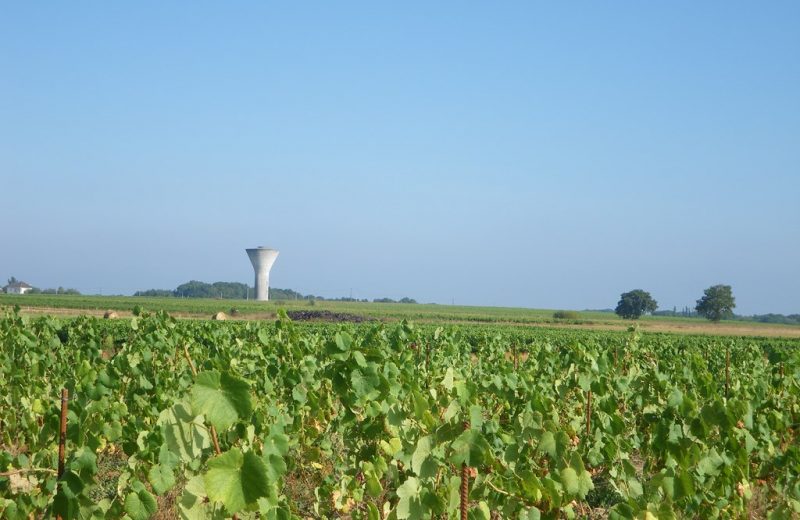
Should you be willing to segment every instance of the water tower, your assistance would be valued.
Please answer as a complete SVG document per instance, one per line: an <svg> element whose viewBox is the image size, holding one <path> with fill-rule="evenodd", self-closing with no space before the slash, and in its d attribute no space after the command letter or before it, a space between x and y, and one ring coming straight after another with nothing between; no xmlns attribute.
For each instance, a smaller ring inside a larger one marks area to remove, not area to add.
<svg viewBox="0 0 800 520"><path fill-rule="evenodd" d="M246 249L248 255L255 271L255 300L260 301L269 301L269 273L280 251L260 246L256 248Z"/></svg>

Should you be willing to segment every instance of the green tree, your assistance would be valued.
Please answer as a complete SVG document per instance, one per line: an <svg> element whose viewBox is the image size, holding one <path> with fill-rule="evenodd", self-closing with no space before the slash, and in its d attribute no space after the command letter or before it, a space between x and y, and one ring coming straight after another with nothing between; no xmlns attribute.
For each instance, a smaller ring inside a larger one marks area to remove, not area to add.
<svg viewBox="0 0 800 520"><path fill-rule="evenodd" d="M637 319L644 314L654 312L658 307L657 303L647 291L637 289L621 294L621 298L614 312L625 319Z"/></svg>
<svg viewBox="0 0 800 520"><path fill-rule="evenodd" d="M704 291L704 295L701 299L697 300L696 311L701 315L712 321L717 322L725 318L729 318L733 316L732 308L735 308L735 299L733 295L731 286L719 284L709 287Z"/></svg>

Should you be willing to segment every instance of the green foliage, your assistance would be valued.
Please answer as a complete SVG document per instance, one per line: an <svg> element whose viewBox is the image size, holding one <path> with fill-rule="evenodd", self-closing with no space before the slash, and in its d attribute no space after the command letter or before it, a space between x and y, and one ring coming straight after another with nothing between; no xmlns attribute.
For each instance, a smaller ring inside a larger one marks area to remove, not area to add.
<svg viewBox="0 0 800 520"><path fill-rule="evenodd" d="M191 402L194 415L205 415L206 419L220 431L224 431L230 427L237 421L247 417L252 411L252 405L249 390L249 385L244 381L230 375L226 372L209 371L198 374L191 392Z"/></svg>
<svg viewBox="0 0 800 520"><path fill-rule="evenodd" d="M622 294L620 300L615 309L615 313L625 319L637 319L646 314L655 312L658 306L657 303L648 292L640 289L636 289Z"/></svg>
<svg viewBox="0 0 800 520"><path fill-rule="evenodd" d="M560 310L553 313L553 318L558 319L575 320L580 318L580 314L575 311Z"/></svg>
<svg viewBox="0 0 800 520"><path fill-rule="evenodd" d="M412 298L404 297L399 300L394 300L390 298L381 298L373 299L373 303L392 303L411 304L415 304L418 302Z"/></svg>
<svg viewBox="0 0 800 520"><path fill-rule="evenodd" d="M260 498L267 496L270 484L267 474L267 467L264 461L251 451L244 453L236 447L224 453L213 458L208 462L208 470L204 477L205 488L211 500L221 502L229 513L236 513L242 510L245 506L254 504Z"/></svg>
<svg viewBox="0 0 800 520"><path fill-rule="evenodd" d="M248 292L248 285L235 282L217 282L210 284L193 280L192 281L179 285L174 292L175 296L187 298L212 298L235 299L245 299ZM253 294L252 289L249 294Z"/></svg>
<svg viewBox="0 0 800 520"><path fill-rule="evenodd" d="M133 320L27 318L9 311L0 320L0 490L0 518L62 515L67 518L152 518L164 495L177 494L175 507L182 518L225 518L237 512L241 518L381 518L456 518L462 463L472 468L469 485L470 518L557 518L583 516L591 504L606 508L609 518L746 518L756 499L777 518L790 518L800 501L800 438L800 341L676 336L546 329L372 323L357 325L292 323L283 312L274 323L177 321L162 313L146 313ZM58 392L66 385L71 392L66 469L58 487L53 475L58 439ZM719 374L725 371L725 350L731 353L731 384L728 398ZM211 425L218 436L219 453L212 440ZM591 410L587 410L587 392L593 394ZM515 361L512 351L529 354ZM187 356L200 372L194 377Z"/></svg>
<svg viewBox="0 0 800 520"><path fill-rule="evenodd" d="M733 295L731 286L722 284L712 286L706 289L702 298L697 301L696 309L699 314L712 321L717 322L723 319L732 317L735 306L735 299Z"/></svg>
<svg viewBox="0 0 800 520"><path fill-rule="evenodd" d="M175 291L163 289L148 289L150 290L138 291L134 292L134 296L140 297L172 297L176 296Z"/></svg>
<svg viewBox="0 0 800 520"><path fill-rule="evenodd" d="M43 289L36 287L32 287L28 293L29 294L58 295L82 295L77 289L71 288L58 287L57 289L51 288L47 288Z"/></svg>
<svg viewBox="0 0 800 520"><path fill-rule="evenodd" d="M255 293L254 288L240 282L219 282L209 283L193 280L178 286L175 290L153 289L134 292L135 297L166 297L189 298L242 299L253 298ZM323 298L310 295L305 295L290 289L282 289L269 287L269 300L305 300L313 298Z"/></svg>
<svg viewBox="0 0 800 520"><path fill-rule="evenodd" d="M800 325L800 314L796 314L786 315L770 313L769 314L748 316L746 317L737 317L737 319L746 320L750 320L762 323L784 324L789 325Z"/></svg>
<svg viewBox="0 0 800 520"><path fill-rule="evenodd" d="M126 497L124 503L124 511L129 515L132 520L147 520L157 511L157 503L155 499L140 482L136 481L131 487L131 490Z"/></svg>

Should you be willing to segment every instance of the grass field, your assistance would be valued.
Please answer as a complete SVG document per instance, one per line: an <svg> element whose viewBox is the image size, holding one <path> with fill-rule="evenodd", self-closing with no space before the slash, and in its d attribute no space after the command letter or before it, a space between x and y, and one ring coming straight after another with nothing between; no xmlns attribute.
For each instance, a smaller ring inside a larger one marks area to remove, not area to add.
<svg viewBox="0 0 800 520"><path fill-rule="evenodd" d="M182 318L208 318L215 313L235 314L235 319L273 319L279 310L327 311L386 321L410 320L421 323L481 323L514 326L537 326L609 330L624 330L633 323L611 313L599 312L579 312L577 319L562 320L553 318L554 310L501 307L481 307L428 304L397 304L350 302L315 301L313 305L307 301L278 300L267 302L215 299L152 298L121 296L20 295L0 295L0 306L20 305L24 313L35 314L77 315L82 314L101 315L108 310L114 310L124 316L133 311L136 306L152 311L162 310ZM785 337L800 337L800 326L784 325L742 321L725 321L715 324L699 318L648 317L638 320L642 331L742 336Z"/></svg>

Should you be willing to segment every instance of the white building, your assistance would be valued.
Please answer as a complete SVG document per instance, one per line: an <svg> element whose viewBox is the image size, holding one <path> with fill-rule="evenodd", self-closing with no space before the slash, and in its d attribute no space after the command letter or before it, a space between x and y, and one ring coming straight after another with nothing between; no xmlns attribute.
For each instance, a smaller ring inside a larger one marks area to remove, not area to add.
<svg viewBox="0 0 800 520"><path fill-rule="evenodd" d="M24 282L15 282L5 286L3 289L5 293L10 294L24 294L32 289L33 287Z"/></svg>

